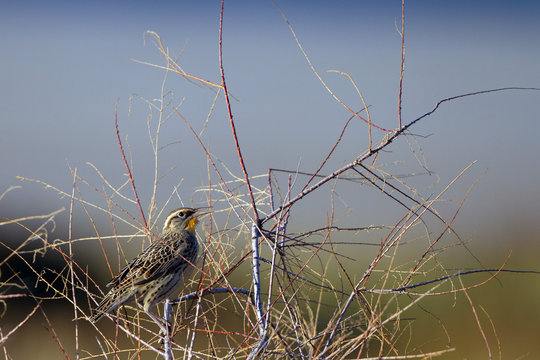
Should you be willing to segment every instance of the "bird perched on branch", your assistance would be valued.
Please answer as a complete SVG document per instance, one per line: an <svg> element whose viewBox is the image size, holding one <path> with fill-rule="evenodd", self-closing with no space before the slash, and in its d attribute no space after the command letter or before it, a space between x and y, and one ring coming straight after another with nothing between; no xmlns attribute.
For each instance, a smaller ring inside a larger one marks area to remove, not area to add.
<svg viewBox="0 0 540 360"><path fill-rule="evenodd" d="M166 219L161 236L124 267L120 271L106 286L113 286L94 311L94 315L89 319L95 323L107 313L129 301L135 301L153 320L159 322L163 320L149 310L152 306L165 300L179 288L185 278L195 265L199 250L199 246L195 233L195 229L201 215L200 208L181 208L171 212Z"/></svg>

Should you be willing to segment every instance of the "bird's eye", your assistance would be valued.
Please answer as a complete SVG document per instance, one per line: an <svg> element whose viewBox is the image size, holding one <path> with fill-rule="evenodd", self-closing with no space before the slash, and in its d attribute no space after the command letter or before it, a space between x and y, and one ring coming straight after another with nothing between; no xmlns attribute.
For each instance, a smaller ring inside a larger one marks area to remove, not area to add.
<svg viewBox="0 0 540 360"><path fill-rule="evenodd" d="M186 213L184 212L179 212L178 215L179 218L184 218L186 215Z"/></svg>

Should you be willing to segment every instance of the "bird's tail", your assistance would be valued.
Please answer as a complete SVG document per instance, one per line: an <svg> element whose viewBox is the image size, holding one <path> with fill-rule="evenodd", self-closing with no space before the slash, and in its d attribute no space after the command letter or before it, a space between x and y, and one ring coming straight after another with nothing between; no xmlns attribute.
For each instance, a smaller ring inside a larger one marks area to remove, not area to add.
<svg viewBox="0 0 540 360"><path fill-rule="evenodd" d="M105 314L115 309L130 299L128 298L123 299L122 296L119 296L117 289L113 289L109 291L93 312L93 316L89 320L94 323L101 319Z"/></svg>

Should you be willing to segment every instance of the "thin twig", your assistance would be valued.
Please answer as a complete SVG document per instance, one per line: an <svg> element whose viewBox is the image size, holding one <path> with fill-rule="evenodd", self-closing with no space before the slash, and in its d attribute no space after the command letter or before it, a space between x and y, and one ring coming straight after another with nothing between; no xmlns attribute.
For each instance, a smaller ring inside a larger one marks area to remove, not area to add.
<svg viewBox="0 0 540 360"><path fill-rule="evenodd" d="M14 333L31 318L41 305L41 300L34 308L31 312L27 314L25 318L21 321L11 330L4 336L3 335L0 339L0 344L2 344L7 341L10 336Z"/></svg>
<svg viewBox="0 0 540 360"><path fill-rule="evenodd" d="M291 24L285 14L275 1L272 0L273 5L277 8L290 30L301 52L308 63L309 67L323 86L328 92L340 105L346 109L356 117L368 124L370 127L374 127L380 130L385 132L392 133L393 131L376 125L365 119L356 113L339 98L330 88L322 78L319 74L315 67L312 63L303 47L294 30Z"/></svg>
<svg viewBox="0 0 540 360"><path fill-rule="evenodd" d="M74 273L73 266L72 234L73 214L73 206L75 193L77 174L77 168L75 168L73 175L73 184L72 195L70 200L69 223L68 230L69 252L69 266L71 283L71 287L73 306L74 313L75 331L75 343L76 357L78 360L80 356L79 351L79 331L78 322L77 301L75 291Z"/></svg>
<svg viewBox="0 0 540 360"><path fill-rule="evenodd" d="M402 6L401 29L400 33L401 41L401 52L400 73L399 82L398 105L398 128L402 128L402 112L403 78L404 74L405 54L405 25L404 27L405 19L405 0L402 0Z"/></svg>
<svg viewBox="0 0 540 360"><path fill-rule="evenodd" d="M102 352L103 357L107 360L108 360L107 354L106 353L100 341L99 340L99 339L96 335L96 341Z"/></svg>
<svg viewBox="0 0 540 360"><path fill-rule="evenodd" d="M223 64L222 47L223 21L224 0L222 0L220 13L219 36L219 64L222 86L224 93L230 125L238 157L244 176L247 188L251 201L254 217L253 222L258 224L259 217L249 178L240 147L233 118L229 96L229 93L226 84Z"/></svg>
<svg viewBox="0 0 540 360"><path fill-rule="evenodd" d="M493 359L493 358L490 346L489 347L489 342L485 333L473 302L470 296L469 295L467 290L464 290L463 292L469 303L476 322L478 328L480 332L486 348L488 355L488 359ZM463 283L461 281L462 287L464 287Z"/></svg>
<svg viewBox="0 0 540 360"><path fill-rule="evenodd" d="M257 208L249 178L240 147L233 118L228 90L226 84L223 63L222 48L223 22L224 4L224 0L222 0L221 4L219 30L219 65L221 77L221 81L225 99L232 132L239 161L243 172L253 211L254 218L252 220L252 235L251 239L252 245L252 269L253 275L254 297L256 311L260 334L260 339L258 344L252 351L247 359L252 359L260 352L267 342L266 325L264 318L264 311L262 306L259 261L259 246L258 241L261 233L260 230L261 225L259 219Z"/></svg>
<svg viewBox="0 0 540 360"><path fill-rule="evenodd" d="M205 296L214 294L231 293L241 293L250 297L252 297L252 292L248 290L241 288L217 288L213 289L206 289L200 292L193 292L182 296L181 298L168 300L171 304L175 304L186 301L200 298Z"/></svg>
<svg viewBox="0 0 540 360"><path fill-rule="evenodd" d="M118 101L116 101L115 106L115 128L117 139L118 144L125 167L128 174L128 178L129 178L136 202L138 206L143 224L146 231L148 230L148 226L146 220L136 189L133 176L125 155L120 136L119 132L118 123L117 109ZM149 239L151 242L151 236L147 233Z"/></svg>
<svg viewBox="0 0 540 360"><path fill-rule="evenodd" d="M196 333L197 335L197 329L200 309L202 305L201 303L202 301L202 297L199 297L197 301L196 307L195 318L193 324L193 328L190 342L187 348L188 358L188 360L191 360L193 356L193 349Z"/></svg>
<svg viewBox="0 0 540 360"><path fill-rule="evenodd" d="M512 87L507 87L503 88L491 89L467 93L445 98L437 102L433 109L419 117L413 120L395 132L379 145L360 156L354 161L336 170L328 175L312 186L302 191L289 201L277 208L260 221L264 223L281 211L290 207L295 203L331 180L357 165L362 163L367 159L375 155L388 146L395 140L411 127L421 120L431 115L436 111L437 111L441 104L458 99L477 95L511 90L540 91L540 88Z"/></svg>

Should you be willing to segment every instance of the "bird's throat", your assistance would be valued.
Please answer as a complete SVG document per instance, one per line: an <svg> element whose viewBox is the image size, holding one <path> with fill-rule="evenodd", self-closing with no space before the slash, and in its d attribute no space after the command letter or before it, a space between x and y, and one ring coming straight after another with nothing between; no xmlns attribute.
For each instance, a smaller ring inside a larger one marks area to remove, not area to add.
<svg viewBox="0 0 540 360"><path fill-rule="evenodd" d="M199 221L198 220L196 217L192 217L194 218L190 219L186 227L188 231L194 232L197 225Z"/></svg>

